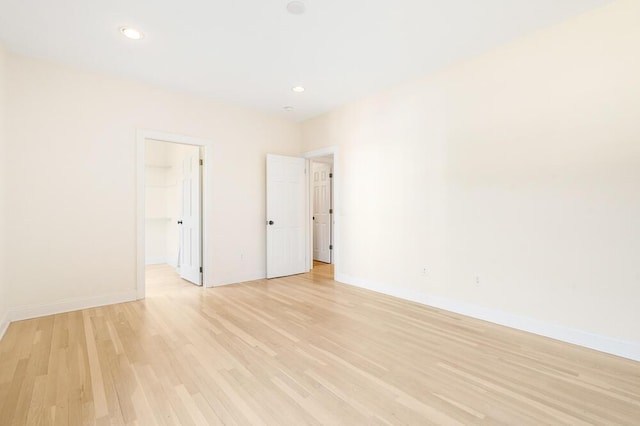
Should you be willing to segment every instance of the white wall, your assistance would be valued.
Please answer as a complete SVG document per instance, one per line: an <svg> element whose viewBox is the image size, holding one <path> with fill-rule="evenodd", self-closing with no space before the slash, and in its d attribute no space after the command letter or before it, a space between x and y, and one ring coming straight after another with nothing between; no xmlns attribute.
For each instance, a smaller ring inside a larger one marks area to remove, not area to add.
<svg viewBox="0 0 640 426"><path fill-rule="evenodd" d="M6 232L7 243L11 248L6 257L12 309L25 313L35 306L60 303L61 308L75 306L73 302L93 297L105 302L135 295L136 265L136 129L149 129L192 136L213 141L209 147L213 163L207 186L213 205L208 236L213 242L204 266L210 271L211 284L221 284L263 277L265 272L265 232L264 221L265 153L270 152L289 155L299 152L300 142L299 125L247 109L223 105L201 98L180 94L40 60L9 54L7 64L7 158L7 173L16 184L7 191L7 218L13 225Z"/></svg>
<svg viewBox="0 0 640 426"><path fill-rule="evenodd" d="M6 183L5 172L6 156L4 150L6 141L5 136L5 72L6 62L5 64L6 53L2 44L0 44L0 339L4 333L5 329L8 324L8 318L6 317L8 306L8 284L5 273L5 258L4 254L5 238L5 211L6 205L4 196Z"/></svg>
<svg viewBox="0 0 640 426"><path fill-rule="evenodd" d="M175 193L175 182L170 182L169 174L172 166L168 158L168 143L147 140L145 146L145 260L146 264L167 263L167 238L170 228L177 225L172 219L169 210L169 193Z"/></svg>
<svg viewBox="0 0 640 426"><path fill-rule="evenodd" d="M429 301L501 322L556 330L552 334L573 333L577 341L603 337L598 348L606 350L619 343L636 354L624 354L640 359L640 122L640 1L622 0L421 79L353 103L303 123L304 152L337 144L341 161L336 172L342 183L341 197L336 203L341 241L338 279L418 300Z"/></svg>

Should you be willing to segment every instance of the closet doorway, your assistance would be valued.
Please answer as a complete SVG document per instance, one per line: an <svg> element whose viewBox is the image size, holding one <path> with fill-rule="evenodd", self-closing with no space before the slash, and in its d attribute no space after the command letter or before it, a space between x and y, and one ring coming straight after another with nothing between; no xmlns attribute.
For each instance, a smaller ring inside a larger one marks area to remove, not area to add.
<svg viewBox="0 0 640 426"><path fill-rule="evenodd" d="M138 220L137 288L139 300L145 297L147 285L153 285L154 291L159 290L155 287L163 281L202 286L205 282L203 263L205 248L204 240L205 219L204 186L206 141L183 136L147 131L138 131Z"/></svg>
<svg viewBox="0 0 640 426"><path fill-rule="evenodd" d="M197 285L202 285L201 269L202 265L201 230L201 164L200 147L147 139L145 145L145 265L165 264L174 268L181 278Z"/></svg>

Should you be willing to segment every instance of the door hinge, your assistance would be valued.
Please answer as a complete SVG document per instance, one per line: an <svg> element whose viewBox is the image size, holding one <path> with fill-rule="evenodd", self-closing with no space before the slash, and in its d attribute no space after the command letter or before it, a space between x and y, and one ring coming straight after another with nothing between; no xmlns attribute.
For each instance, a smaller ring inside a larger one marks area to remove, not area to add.
<svg viewBox="0 0 640 426"><path fill-rule="evenodd" d="M329 209L329 213L332 214L333 214L333 209Z"/></svg>
<svg viewBox="0 0 640 426"><path fill-rule="evenodd" d="M333 250L333 245L330 245L329 248L329 250Z"/></svg>
<svg viewBox="0 0 640 426"><path fill-rule="evenodd" d="M199 163L202 167L203 163L203 160L201 159L200 158Z"/></svg>
<svg viewBox="0 0 640 426"><path fill-rule="evenodd" d="M203 267L200 267L199 270L200 273L204 272L203 271Z"/></svg>
<svg viewBox="0 0 640 426"><path fill-rule="evenodd" d="M332 178L333 177L333 173L329 173L329 177Z"/></svg>

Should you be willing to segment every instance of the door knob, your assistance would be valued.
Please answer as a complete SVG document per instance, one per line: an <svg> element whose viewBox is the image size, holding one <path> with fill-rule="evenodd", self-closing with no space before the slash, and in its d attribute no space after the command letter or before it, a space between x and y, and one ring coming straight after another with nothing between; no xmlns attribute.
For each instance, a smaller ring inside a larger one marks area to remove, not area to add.
<svg viewBox="0 0 640 426"><path fill-rule="evenodd" d="M274 223L274 221L270 220L268 222L269 225L273 225Z"/></svg>

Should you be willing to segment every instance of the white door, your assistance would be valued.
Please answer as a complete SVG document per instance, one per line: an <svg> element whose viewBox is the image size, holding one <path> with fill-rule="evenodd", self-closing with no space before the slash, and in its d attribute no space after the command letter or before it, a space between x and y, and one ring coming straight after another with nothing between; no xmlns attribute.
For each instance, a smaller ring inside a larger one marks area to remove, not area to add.
<svg viewBox="0 0 640 426"><path fill-rule="evenodd" d="M201 262L201 219L200 215L201 209L200 198L200 160L199 149L185 150L185 154L182 162L182 173L181 184L182 188L181 202L182 218L177 222L181 225L180 240L179 273L182 278L198 285L202 285Z"/></svg>
<svg viewBox="0 0 640 426"><path fill-rule="evenodd" d="M314 259L322 262L331 263L331 252L330 248L331 240L331 170L331 164L313 162L312 171L313 193L313 249Z"/></svg>
<svg viewBox="0 0 640 426"><path fill-rule="evenodd" d="M302 158L290 157L268 154L266 162L266 210L267 216L266 220L267 256L267 278L290 275L307 272L306 262L305 219L305 187L306 183L305 176L306 160Z"/></svg>

